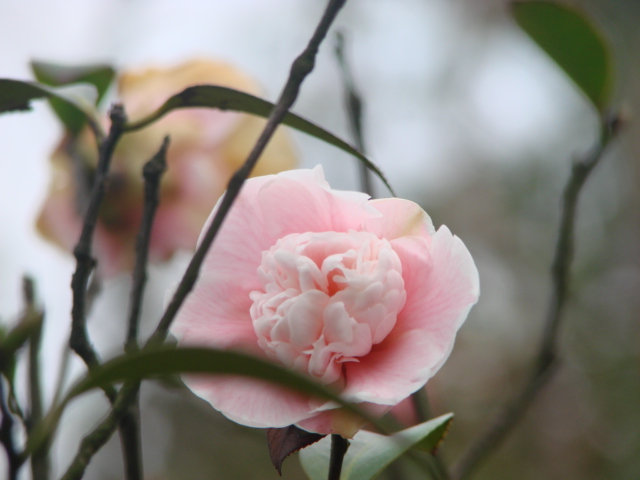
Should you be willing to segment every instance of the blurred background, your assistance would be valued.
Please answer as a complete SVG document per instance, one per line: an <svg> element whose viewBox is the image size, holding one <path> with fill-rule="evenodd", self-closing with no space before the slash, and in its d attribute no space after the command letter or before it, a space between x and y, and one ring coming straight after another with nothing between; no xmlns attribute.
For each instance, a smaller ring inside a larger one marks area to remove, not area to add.
<svg viewBox="0 0 640 480"><path fill-rule="evenodd" d="M350 0L336 21L346 38L346 51L365 104L364 125L368 154L382 167L399 195L421 203L437 225L445 224L465 242L477 263L481 280L481 298L461 330L452 356L427 387L434 414L455 411L456 420L441 450L445 462L452 463L527 378L539 340L550 287L548 272L556 236L560 197L573 157L585 152L597 138L596 112L564 75L514 24L503 0ZM634 0L575 0L600 26L612 44L617 67L616 104L631 111L631 120L584 188L579 208L572 292L560 336L561 367L512 434L473 478L640 479L640 131L633 117L640 103L640 4ZM29 60L36 59L65 64L110 63L118 69L173 65L197 55L229 61L259 81L268 99L275 100L287 76L291 61L303 48L326 4L318 0L91 0L22 0L0 0L0 78L31 79ZM51 398L61 351L69 331L71 256L41 240L33 224L47 192L49 156L63 130L46 104L39 102L31 113L0 115L0 321L10 325L19 315L21 275L33 275L46 313L44 365L47 400ZM268 458L263 431L233 425L191 394L147 382L142 393L145 474L152 479L277 478ZM345 138L350 138L341 81L330 35L319 54L316 68L304 85L294 111ZM107 281L90 317L90 335L102 355L107 358L121 351L130 279L123 276ZM66 414L55 447L54 471L62 473L75 452L79 441L108 408L102 394L93 394L76 401ZM356 160L312 138L291 131L302 167L322 164L334 188L358 189ZM143 335L152 330L161 312L165 289L179 278L189 257L186 251L166 264L153 266L145 306ZM86 479L114 480L123 478L117 435L90 465ZM305 478L295 457L284 464L284 479ZM84 371L80 363L74 360L71 377ZM376 184L377 195L388 195L382 185Z"/></svg>

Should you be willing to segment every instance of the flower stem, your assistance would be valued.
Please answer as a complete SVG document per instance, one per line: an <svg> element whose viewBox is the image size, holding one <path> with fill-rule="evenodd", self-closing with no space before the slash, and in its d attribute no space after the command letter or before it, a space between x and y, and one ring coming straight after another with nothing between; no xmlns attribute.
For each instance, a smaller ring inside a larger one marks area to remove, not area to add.
<svg viewBox="0 0 640 480"><path fill-rule="evenodd" d="M328 477L328 480L339 480L341 473L344 457L349 446L349 441L345 439L341 436L336 434L331 434L331 453Z"/></svg>

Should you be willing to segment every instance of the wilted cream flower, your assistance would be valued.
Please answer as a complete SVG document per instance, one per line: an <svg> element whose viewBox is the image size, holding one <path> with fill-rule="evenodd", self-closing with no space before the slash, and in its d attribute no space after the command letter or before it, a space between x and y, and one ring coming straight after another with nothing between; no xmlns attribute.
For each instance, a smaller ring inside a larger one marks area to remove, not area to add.
<svg viewBox="0 0 640 480"><path fill-rule="evenodd" d="M171 136L167 157L168 169L162 181L160 205L157 212L150 245L150 260L167 260L179 249L194 249L202 226L233 173L245 160L263 128L265 120L254 116L205 108L190 108L171 112L155 123L141 130L124 136L114 152L106 195L94 236L94 255L98 260L98 270L102 275L109 276L132 268L134 260L134 246L142 212L143 192L142 167L158 150L165 135ZM68 251L72 251L79 237L91 183L97 160L97 149L91 133L86 128L75 141L66 136L52 155L52 179L49 193L38 220L38 228L45 237ZM195 59L172 68L151 68L123 73L118 82L118 96L131 120L141 119L156 110L171 96L190 86L202 84L211 84L228 87L258 95L260 90L254 81L230 65L205 59ZM275 173L292 168L296 163L292 147L285 133L281 129L273 137L253 172L255 176Z"/></svg>

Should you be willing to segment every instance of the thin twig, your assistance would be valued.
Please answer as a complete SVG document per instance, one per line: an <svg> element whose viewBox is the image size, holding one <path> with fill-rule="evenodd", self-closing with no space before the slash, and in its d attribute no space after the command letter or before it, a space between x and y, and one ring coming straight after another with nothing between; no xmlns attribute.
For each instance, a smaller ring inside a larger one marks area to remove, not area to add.
<svg viewBox="0 0 640 480"><path fill-rule="evenodd" d="M313 70L318 49L334 19L346 0L330 0L321 20L306 48L295 60L292 65L289 77L263 131L243 166L235 172L228 185L217 212L207 230L191 261L150 342L155 343L162 343L165 339L170 326L179 309L196 282L201 265L223 222L229 212L245 181L248 177L275 130L297 98L301 84L307 75Z"/></svg>
<svg viewBox="0 0 640 480"><path fill-rule="evenodd" d="M120 390L111 410L103 421L91 432L85 436L81 442L77 453L61 480L77 480L81 479L90 461L97 451L107 442L123 419L128 415L131 403L136 398L139 387L139 382L133 382L126 385Z"/></svg>
<svg viewBox="0 0 640 480"><path fill-rule="evenodd" d="M42 397L39 354L41 346L43 322L44 317L43 312L36 309L35 302L35 293L33 280L26 276L23 280L23 293L25 305L25 314L39 319L37 328L35 328L29 339L29 388L30 410L27 424L29 434L35 425L42 421L43 417L43 401ZM49 443L47 442L31 454L31 465L33 478L39 480L47 480L49 477Z"/></svg>
<svg viewBox="0 0 640 480"><path fill-rule="evenodd" d="M132 351L138 348L137 340L141 307L147 276L147 264L151 234L156 210L160 200L160 184L161 178L166 169L166 154L169 144L169 137L166 136L158 152L143 166L143 175L145 182L144 204L142 218L136 244L136 259L133 274L133 283L130 302L130 311L127 336L125 346L125 351ZM123 449L130 449L124 453L127 460L125 467L127 480L141 480L144 476L141 443L138 395L135 394L129 407L128 417L135 419L127 430L129 437L123 444ZM127 417L123 416L122 421L127 421Z"/></svg>
<svg viewBox="0 0 640 480"><path fill-rule="evenodd" d="M137 387L135 392L130 391L127 396L126 405L118 407L117 421L113 422L114 417L110 416L93 431L85 437L81 446L69 469L68 475L72 478L83 472L92 457L104 444L111 436L115 427L119 426L121 435L123 454L125 461L125 475L128 480L139 480L143 478L143 471L140 440L139 415L137 403ZM139 317L146 276L146 265L148 257L148 247L155 211L159 201L159 192L160 178L166 167L165 157L169 142L166 136L158 153L146 163L143 169L143 175L145 179L145 196L142 220L136 246L136 264L134 268L128 331L125 348L129 350L136 348ZM114 408L118 398L114 395L111 401Z"/></svg>
<svg viewBox="0 0 640 480"><path fill-rule="evenodd" d="M67 342L63 347L60 360L60 364L58 370L58 376L56 381L52 403L52 408L58 405L62 396L66 381L71 358L72 350ZM101 281L98 275L91 276L89 285L87 290L85 311L87 316L90 313L94 304L95 300L100 292L102 287Z"/></svg>
<svg viewBox="0 0 640 480"><path fill-rule="evenodd" d="M558 238L551 270L552 290L549 301L542 340L532 374L521 393L515 397L493 421L464 454L452 470L452 477L457 480L465 480L480 464L501 442L524 414L538 393L551 377L558 363L557 350L557 336L561 322L563 310L568 296L569 274L574 248L574 230L577 204L580 192L590 174L602 158L606 148L619 130L621 120L616 115L604 121L599 141L583 158L574 161L569 179L564 190L562 209Z"/></svg>
<svg viewBox="0 0 640 480"><path fill-rule="evenodd" d="M127 350L137 348L138 344L137 340L139 327L139 320L144 290L147 278L147 263L151 233L156 210L160 199L160 184L161 178L166 169L166 154L169 144L169 137L167 136L157 154L143 166L143 176L145 180L143 215L136 243L136 260L133 273L133 286L131 291L130 310L127 336L125 346Z"/></svg>
<svg viewBox="0 0 640 480"><path fill-rule="evenodd" d="M74 255L76 259L76 269L73 275L71 286L73 294L72 317L72 329L69 342L70 346L83 360L90 369L99 363L99 359L89 339L86 326L86 296L89 277L96 263L91 254L91 244L98 218L100 207L105 194L107 178L112 155L116 145L122 134L122 128L127 120L122 105L114 105L110 113L111 123L111 128L107 137L99 145L99 158L93 186L84 220L80 238L74 250Z"/></svg>
<svg viewBox="0 0 640 480"><path fill-rule="evenodd" d="M338 434L331 434L331 452L328 476L328 480L340 480L340 479L344 457L349 447L349 441Z"/></svg>
<svg viewBox="0 0 640 480"><path fill-rule="evenodd" d="M349 119L350 128L357 148L362 154L366 153L363 133L362 128L362 120L363 102L353 79L353 76L344 52L344 35L340 32L336 32L335 54L339 64L345 90L345 104ZM373 198L374 196L374 191L371 172L364 162L358 161L361 190Z"/></svg>
<svg viewBox="0 0 640 480"><path fill-rule="evenodd" d="M73 295L72 312L72 327L69 342L70 347L81 357L90 370L101 362L89 339L86 325L87 297L88 280L96 263L91 254L91 245L99 214L101 204L104 198L110 165L113 152L123 132L123 128L126 122L126 115L122 105L115 104L110 111L111 127L109 133L105 139L99 143L98 148L99 154L98 163L80 238L74 250L74 255L76 259L76 269L73 275L71 285ZM137 442L137 421L135 417L125 414L122 418L119 426L125 459L126 471L128 472L136 467L137 459L128 458L128 453L136 451L136 447L129 442ZM114 386L107 386L102 388L112 405L115 401L117 392ZM133 476L126 479L135 480L141 478Z"/></svg>

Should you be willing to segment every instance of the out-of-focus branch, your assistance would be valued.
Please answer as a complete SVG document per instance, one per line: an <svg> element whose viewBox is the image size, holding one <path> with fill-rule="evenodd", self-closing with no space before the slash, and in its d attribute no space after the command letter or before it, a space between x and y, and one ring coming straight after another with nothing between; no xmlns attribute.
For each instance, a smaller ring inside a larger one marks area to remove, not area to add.
<svg viewBox="0 0 640 480"><path fill-rule="evenodd" d="M486 429L463 455L453 469L452 476L455 480L466 480L486 457L499 446L501 442L522 417L538 393L551 377L558 363L557 348L557 335L561 323L563 310L568 296L569 274L574 248L574 230L577 204L580 192L590 174L600 161L606 148L619 130L621 122L619 116L612 116L604 120L600 137L597 143L587 154L573 162L571 174L564 191L558 237L551 270L552 290L548 305L543 336L531 376L521 392L495 418Z"/></svg>
<svg viewBox="0 0 640 480"><path fill-rule="evenodd" d="M147 278L147 265L151 233L156 212L160 199L160 185L162 176L166 170L166 155L169 144L169 137L166 136L157 154L146 163L143 168L143 175L145 182L143 214L136 244L136 252L130 303L130 311L127 336L125 343L125 350L130 351L138 349L138 338L139 322L143 296ZM128 437L127 441L123 441L124 456L128 459L125 466L126 472L126 478L130 480L140 480L144 477L142 455L138 397L136 393L131 400L131 404L128 408L128 417L135 419L126 431ZM127 421L127 417L123 416L122 421Z"/></svg>
<svg viewBox="0 0 640 480"><path fill-rule="evenodd" d="M304 51L296 58L291 67L289 77L264 129L244 164L233 176L229 182L226 192L220 202L218 210L209 226L160 322L156 331L150 342L155 343L162 343L166 337L169 328L179 309L186 297L192 289L197 279L201 265L223 222L230 210L242 187L274 132L298 97L300 86L308 74L313 70L318 49L334 19L346 0L330 0L326 8L322 18Z"/></svg>
<svg viewBox="0 0 640 480"><path fill-rule="evenodd" d="M343 82L345 90L345 104L348 115L351 132L357 148L360 152L365 153L365 146L362 128L362 118L363 104L362 99L355 84L351 70L344 51L344 35L340 32L336 32L335 53L342 75ZM358 162L360 179L361 190L369 195L373 198L374 194L371 172L363 162Z"/></svg>
<svg viewBox="0 0 640 480"><path fill-rule="evenodd" d="M147 265L151 233L156 210L160 199L160 184L162 176L166 170L166 154L169 144L169 137L167 136L157 154L143 166L143 175L145 182L143 215L136 243L135 264L133 274L133 284L131 292L128 331L125 346L127 350L138 347L137 341L139 326L139 320L144 290L147 278Z"/></svg>
<svg viewBox="0 0 640 480"><path fill-rule="evenodd" d="M91 245L100 209L106 190L106 184L112 155L116 145L122 134L123 127L126 122L126 116L122 105L114 105L110 113L111 127L108 135L99 145L99 158L88 206L85 215L80 238L74 250L74 255L76 259L76 269L73 275L71 286L73 295L72 316L72 329L69 343L72 349L79 355L90 369L99 363L99 359L89 339L86 326L86 300L88 281L95 264L91 251ZM115 399L115 391L112 391L108 396Z"/></svg>
<svg viewBox="0 0 640 480"><path fill-rule="evenodd" d="M107 442L123 419L129 414L131 403L137 396L139 387L139 382L135 382L127 384L120 390L111 410L103 421L91 432L85 436L81 442L77 453L61 480L77 480L81 479L90 461L97 451Z"/></svg>
<svg viewBox="0 0 640 480"><path fill-rule="evenodd" d="M138 410L136 402L139 385L138 381L133 389L133 384L127 386L127 389L110 398L113 409L106 419L84 438L78 451L64 478L80 478L94 454L107 442L118 425L120 429L123 453L125 460L125 472L127 480L141 480L143 476ZM142 219L136 245L136 262L134 267L128 328L125 349L130 350L137 348L137 339L140 310L147 276L146 271L149 244L155 213L159 202L160 180L166 168L166 154L170 139L166 136L158 152L145 165L142 172L145 180L145 193Z"/></svg>
<svg viewBox="0 0 640 480"><path fill-rule="evenodd" d="M37 325L30 337L29 342L29 389L30 409L27 423L28 433L43 419L43 403L41 387L41 376L39 356L41 345L44 313L36 308L35 301L35 291L33 279L26 277L23 280L23 294L25 305L25 311L24 315L37 319ZM31 466L33 478L40 480L47 480L49 477L49 444L48 442L31 454Z"/></svg>
<svg viewBox="0 0 640 480"><path fill-rule="evenodd" d="M91 245L99 214L100 207L104 198L111 159L116 146L123 133L123 128L126 123L126 114L122 105L115 104L110 111L111 127L109 133L101 142L98 137L98 162L80 238L74 250L74 255L76 259L76 269L73 275L71 285L73 295L72 312L72 325L69 345L82 359L89 369L99 364L100 360L90 341L86 327L87 293L89 278L95 266L95 261L91 253ZM138 447L128 444L136 441L138 428L136 418L126 413L119 424L125 457L126 473L134 470L138 460L127 458L128 452L134 452ZM116 389L112 386L102 388L111 404L115 402L117 393ZM141 475L128 476L126 480L141 480Z"/></svg>

